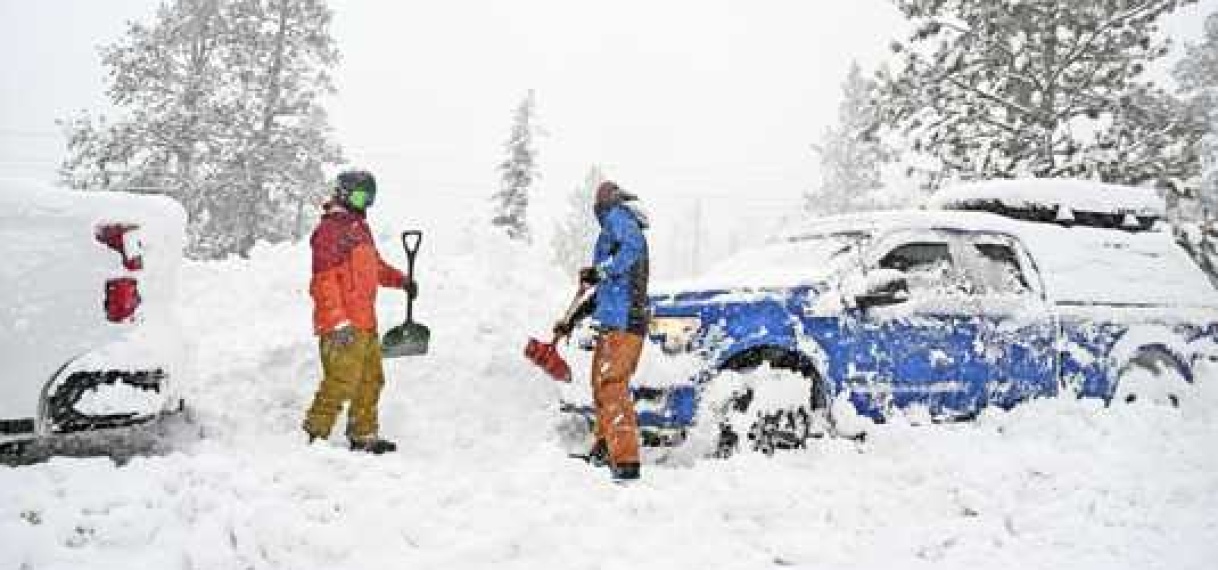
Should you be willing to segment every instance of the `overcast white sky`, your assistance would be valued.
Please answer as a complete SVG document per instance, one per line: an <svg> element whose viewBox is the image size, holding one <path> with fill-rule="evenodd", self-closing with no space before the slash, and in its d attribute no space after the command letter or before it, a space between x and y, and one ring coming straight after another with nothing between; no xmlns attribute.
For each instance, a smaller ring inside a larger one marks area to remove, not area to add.
<svg viewBox="0 0 1218 570"><path fill-rule="evenodd" d="M852 9L814 10L809 2L518 2L457 2L395 3L393 7L352 1L337 4L337 33L346 55L341 79L342 103L334 105L334 116L355 159L377 163L381 153L398 153L420 162L410 175L412 184L472 191L493 183L493 171L477 165L495 163L512 108L530 86L537 90L542 123L550 134L541 142L546 179L567 186L577 181L589 162L602 162L627 184L665 191L761 191L802 185L809 175L808 146L831 115L838 85L851 56L873 58L885 48L884 33L899 22L883 1L851 1Z"/></svg>
<svg viewBox="0 0 1218 570"><path fill-rule="evenodd" d="M567 0L501 2L465 0L383 2L336 0L334 32L344 57L337 75L339 92L329 106L336 132L350 159L379 173L382 185L420 204L446 196L473 206L493 190L513 107L530 87L537 91L541 122L549 134L540 141L543 181L538 194L553 198L571 189L591 163L603 164L611 174L658 205L700 195L707 201L736 201L735 218L751 212L762 218L794 203L800 191L816 181L816 163L809 147L835 116L841 80L852 58L869 65L885 55L889 39L900 33L900 19L886 0L640 1L587 2ZM0 0L0 176L51 176L63 150L53 122L78 108L103 108L103 73L95 47L119 37L127 20L149 18L156 0ZM1198 38L1204 14L1218 10L1218 0L1207 0L1172 17L1168 28L1178 41Z"/></svg>

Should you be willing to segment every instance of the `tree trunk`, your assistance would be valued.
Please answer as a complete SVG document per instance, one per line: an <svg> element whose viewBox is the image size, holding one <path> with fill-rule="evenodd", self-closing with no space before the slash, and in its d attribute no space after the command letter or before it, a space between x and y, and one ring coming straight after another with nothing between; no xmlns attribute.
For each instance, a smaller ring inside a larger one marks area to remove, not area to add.
<svg viewBox="0 0 1218 570"><path fill-rule="evenodd" d="M1039 174L1046 177L1054 175L1056 167L1056 158L1054 154L1054 137L1057 125L1056 103L1057 99L1058 56L1058 40L1055 32L1047 33L1045 56L1045 74L1046 80L1040 110L1042 116L1039 121L1045 131L1039 145L1042 164ZM1054 11L1053 25L1048 29L1053 30L1058 29L1056 8L1049 8Z"/></svg>
<svg viewBox="0 0 1218 570"><path fill-rule="evenodd" d="M274 50L267 75L266 88L261 116L261 125L245 158L247 177L250 185L248 199L244 201L245 209L242 216L244 228L242 243L238 246L242 257L247 257L258 239L258 207L269 194L264 187L265 177L263 169L249 165L249 158L251 154L264 151L268 145L280 102L281 78L287 33L289 22L289 0L279 0L278 5L278 23L275 37Z"/></svg>

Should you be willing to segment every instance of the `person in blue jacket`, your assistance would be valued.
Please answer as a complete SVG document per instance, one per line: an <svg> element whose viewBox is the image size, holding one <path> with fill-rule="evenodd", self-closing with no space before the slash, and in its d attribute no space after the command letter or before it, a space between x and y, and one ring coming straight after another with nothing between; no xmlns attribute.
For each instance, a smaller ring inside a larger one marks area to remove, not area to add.
<svg viewBox="0 0 1218 570"><path fill-rule="evenodd" d="M590 455L594 459L607 458L613 478L619 480L637 479L640 475L640 448L637 420L628 384L637 368L648 327L648 307L649 253L644 231L648 226L647 218L639 206L637 196L624 191L615 182L605 181L597 187L595 211L601 230L594 250L593 265L581 270L580 279L583 284L597 286L594 303L571 323L562 323L556 327L556 334L564 335L570 332L570 327L590 313L593 327L598 333L591 374L596 417L595 427L597 442Z"/></svg>

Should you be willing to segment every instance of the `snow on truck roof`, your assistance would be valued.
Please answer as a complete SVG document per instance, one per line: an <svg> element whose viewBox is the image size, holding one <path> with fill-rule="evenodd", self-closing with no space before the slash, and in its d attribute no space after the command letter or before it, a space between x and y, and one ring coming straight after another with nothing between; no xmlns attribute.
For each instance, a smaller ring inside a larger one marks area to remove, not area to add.
<svg viewBox="0 0 1218 570"><path fill-rule="evenodd" d="M889 231L903 228L929 228L965 231L991 231L1016 233L1027 227L1017 219L993 213L989 206L997 204L1012 210L1036 208L1067 213L1083 212L1118 215L1130 214L1159 220L1165 216L1166 208L1164 200L1152 189L1114 185L1082 180L1052 179L1018 179L1014 180L999 180L962 184L942 190L927 200L924 209L866 212L825 217L807 222L800 230L783 236L783 241L797 240L801 237L863 230Z"/></svg>
<svg viewBox="0 0 1218 570"><path fill-rule="evenodd" d="M986 208L998 205L1011 209L1041 209L1064 213L1082 212L1117 215L1131 214L1159 219L1164 218L1166 211L1165 201L1152 189L1116 185L1084 180L1062 179L1017 179L1013 180L997 180L956 185L940 191L926 201L927 208L953 210Z"/></svg>

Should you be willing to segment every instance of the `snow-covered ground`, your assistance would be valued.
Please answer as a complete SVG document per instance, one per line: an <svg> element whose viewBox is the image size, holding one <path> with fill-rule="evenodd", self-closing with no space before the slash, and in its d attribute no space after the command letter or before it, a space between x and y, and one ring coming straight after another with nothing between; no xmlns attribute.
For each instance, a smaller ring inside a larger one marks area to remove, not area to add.
<svg viewBox="0 0 1218 570"><path fill-rule="evenodd" d="M1183 411L1142 405L1107 409L1088 402L1043 401L961 425L913 425L899 421L873 429L867 441L825 440L806 452L645 466L643 482L625 488L609 483L607 474L566 457L553 428L558 389L520 356L527 335L541 333L566 302L565 280L545 265L546 255L507 246L476 230L458 226L428 240L421 258L418 318L433 329L431 355L388 362L381 431L402 444L398 455L375 457L349 454L337 435L329 445L305 446L299 424L320 373L310 326L307 246L265 247L248 261L188 264L182 276L181 311L199 375L186 390L192 422L172 430L174 451L117 465L105 458L60 458L24 467L0 467L0 569L152 568L160 569L601 568L1169 568L1176 570L1215 568L1218 552L1218 372L1207 375ZM382 325L389 326L403 315L401 294L382 293ZM402 261L386 232L382 246L387 259Z"/></svg>

